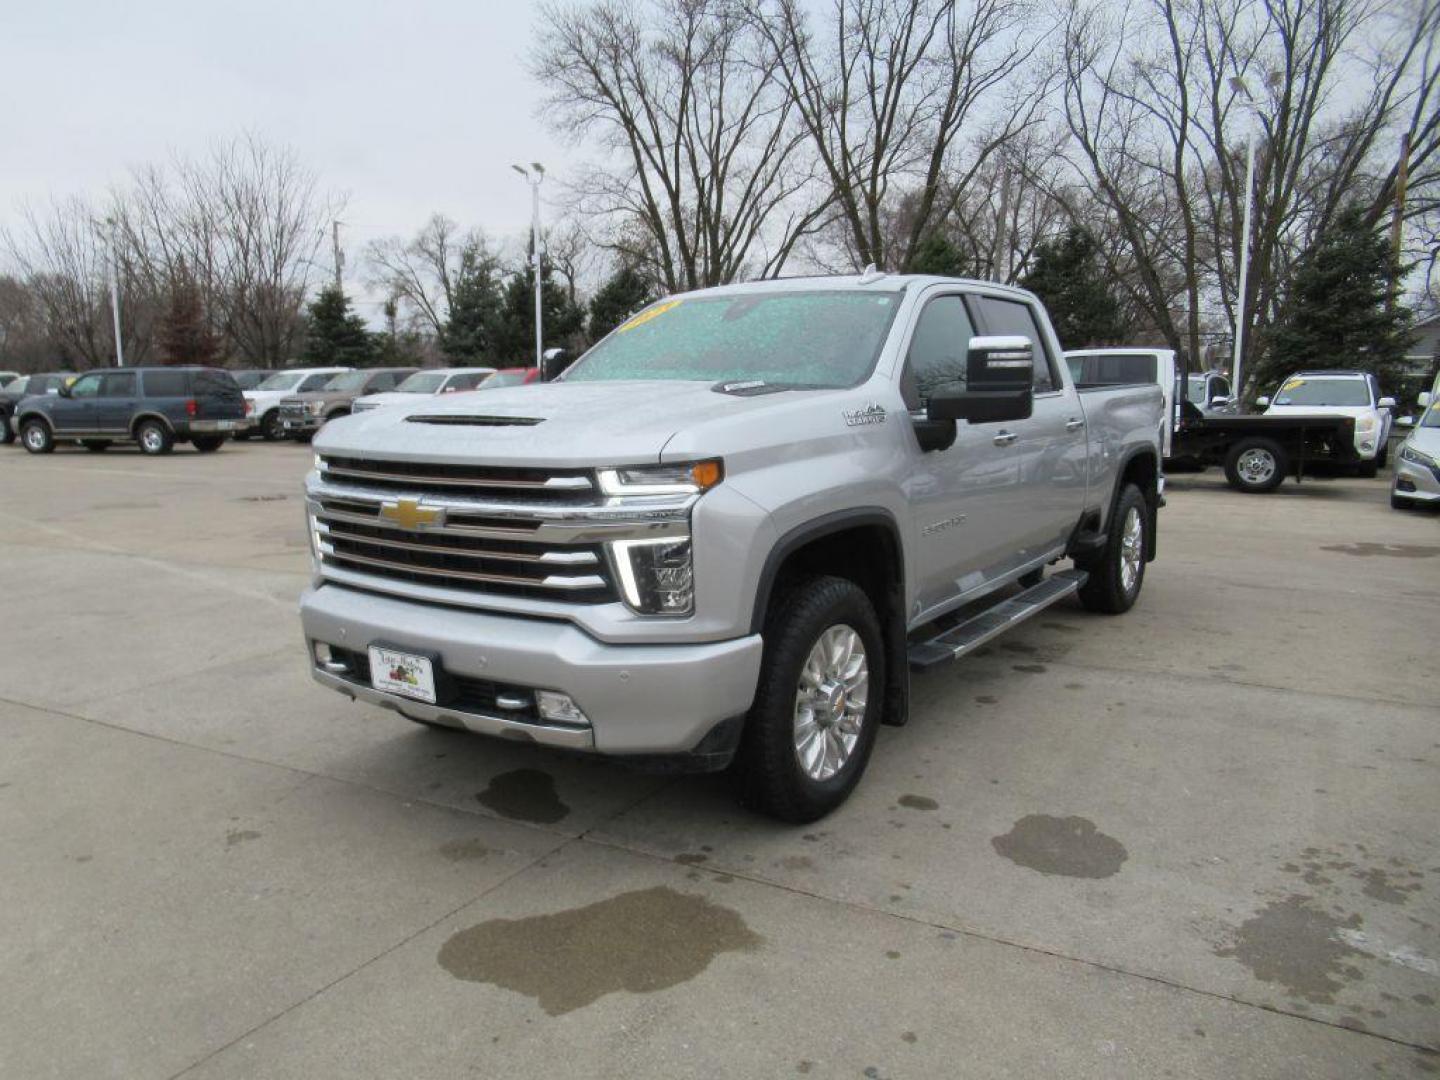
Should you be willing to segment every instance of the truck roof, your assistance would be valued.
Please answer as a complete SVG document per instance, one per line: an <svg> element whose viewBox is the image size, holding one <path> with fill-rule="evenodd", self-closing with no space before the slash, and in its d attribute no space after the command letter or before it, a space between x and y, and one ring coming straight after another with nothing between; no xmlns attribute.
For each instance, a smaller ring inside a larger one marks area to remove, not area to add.
<svg viewBox="0 0 1440 1080"><path fill-rule="evenodd" d="M677 299L691 296L741 294L763 291L852 290L866 292L902 292L913 287L918 288L941 284L957 284L1010 294L1019 299L1033 299L1033 293L1017 287L986 280L922 274L894 274L877 271L870 271L862 274L801 276L753 280L671 294L667 299Z"/></svg>

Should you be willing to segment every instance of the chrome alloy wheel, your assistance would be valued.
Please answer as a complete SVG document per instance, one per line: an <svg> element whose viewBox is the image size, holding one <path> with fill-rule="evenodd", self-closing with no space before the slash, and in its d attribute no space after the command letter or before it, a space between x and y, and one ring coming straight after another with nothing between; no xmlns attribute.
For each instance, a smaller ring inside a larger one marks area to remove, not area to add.
<svg viewBox="0 0 1440 1080"><path fill-rule="evenodd" d="M1258 486L1267 482L1276 474L1277 462L1273 453L1265 448L1254 447L1241 454L1236 463L1236 471L1245 484Z"/></svg>
<svg viewBox="0 0 1440 1080"><path fill-rule="evenodd" d="M794 717L794 746L799 764L806 775L817 781L829 780L843 768L855 750L865 720L868 689L868 662L863 642L858 632L848 625L838 623L824 631L813 645L802 669L796 695Z"/></svg>
<svg viewBox="0 0 1440 1080"><path fill-rule="evenodd" d="M1139 508L1132 506L1127 512L1123 525L1120 550L1120 577L1122 589L1127 595L1134 590L1140 574L1144 556L1144 530L1143 517Z"/></svg>
<svg viewBox="0 0 1440 1080"><path fill-rule="evenodd" d="M26 427L23 432L23 436L26 447L33 451L40 451L45 447L47 434L41 424L35 423Z"/></svg>
<svg viewBox="0 0 1440 1080"><path fill-rule="evenodd" d="M153 425L147 425L141 433L141 442L144 450L151 453L159 453L164 447L164 437L163 432Z"/></svg>

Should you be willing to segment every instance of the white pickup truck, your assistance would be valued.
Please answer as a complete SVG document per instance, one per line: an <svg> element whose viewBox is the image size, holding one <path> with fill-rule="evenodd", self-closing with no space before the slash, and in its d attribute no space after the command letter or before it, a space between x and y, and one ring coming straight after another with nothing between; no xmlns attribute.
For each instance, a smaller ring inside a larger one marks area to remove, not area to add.
<svg viewBox="0 0 1440 1080"><path fill-rule="evenodd" d="M688 769L729 769L746 803L786 821L811 821L842 803L861 777L880 725L906 722L912 672L958 656L1069 595L1100 612L1122 613L1135 602L1156 546L1162 395L1154 384L1077 392L1043 308L1031 293L983 282L872 273L857 277L796 279L729 286L664 299L622 324L558 380L359 414L326 425L315 440L316 468L305 481L314 576L301 607L313 676L325 686L424 723Z"/></svg>

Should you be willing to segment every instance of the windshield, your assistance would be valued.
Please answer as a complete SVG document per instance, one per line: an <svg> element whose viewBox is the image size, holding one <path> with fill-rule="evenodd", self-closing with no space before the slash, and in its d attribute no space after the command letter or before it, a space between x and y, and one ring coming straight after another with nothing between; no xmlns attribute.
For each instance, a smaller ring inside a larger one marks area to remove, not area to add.
<svg viewBox="0 0 1440 1080"><path fill-rule="evenodd" d="M362 390L370 377L370 373L362 370L342 373L334 376L326 383L324 389L328 391L338 391L345 392Z"/></svg>
<svg viewBox="0 0 1440 1080"><path fill-rule="evenodd" d="M775 385L833 388L855 386L869 375L901 299L901 294L848 291L774 292L687 298L661 302L636 315L596 346L562 376L567 381L646 379L713 381L756 380Z"/></svg>
<svg viewBox="0 0 1440 1080"><path fill-rule="evenodd" d="M270 375L255 388L259 390L272 390L283 391L292 389L302 377L302 374L283 372Z"/></svg>
<svg viewBox="0 0 1440 1080"><path fill-rule="evenodd" d="M1274 404L1284 406L1366 406L1370 404L1369 384L1364 379L1310 378L1295 377L1285 382L1275 396Z"/></svg>
<svg viewBox="0 0 1440 1080"><path fill-rule="evenodd" d="M482 389L493 389L522 384L527 376L527 369L518 369L513 371L502 371L485 378L478 388Z"/></svg>
<svg viewBox="0 0 1440 1080"><path fill-rule="evenodd" d="M435 393L440 389L446 378L446 374L442 372L420 372L412 375L405 379L395 388L396 392L415 393Z"/></svg>
<svg viewBox="0 0 1440 1080"><path fill-rule="evenodd" d="M1418 426L1429 428L1440 428L1440 403L1432 402L1423 415Z"/></svg>

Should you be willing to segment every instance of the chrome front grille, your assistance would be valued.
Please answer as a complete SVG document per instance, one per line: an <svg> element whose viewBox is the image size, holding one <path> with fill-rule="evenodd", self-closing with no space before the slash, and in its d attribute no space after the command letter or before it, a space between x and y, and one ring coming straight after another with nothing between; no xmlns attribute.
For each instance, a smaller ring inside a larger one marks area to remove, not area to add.
<svg viewBox="0 0 1440 1080"><path fill-rule="evenodd" d="M577 603L603 603L618 599L603 542L613 536L663 534L672 527L668 522L615 521L591 476L580 470L545 470L377 460L327 454L317 459L318 475L309 492L317 552L324 567L390 583L406 583L472 594L488 594Z"/></svg>

